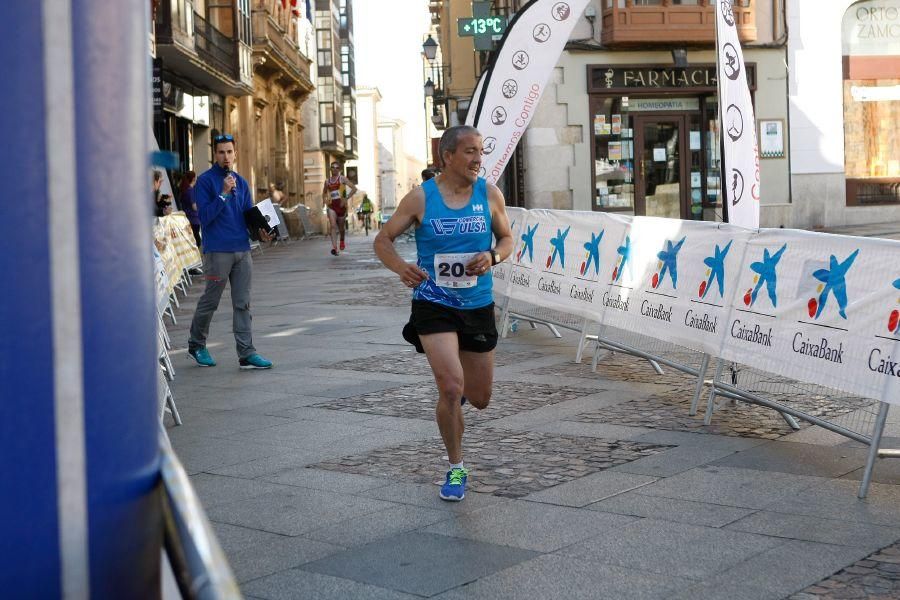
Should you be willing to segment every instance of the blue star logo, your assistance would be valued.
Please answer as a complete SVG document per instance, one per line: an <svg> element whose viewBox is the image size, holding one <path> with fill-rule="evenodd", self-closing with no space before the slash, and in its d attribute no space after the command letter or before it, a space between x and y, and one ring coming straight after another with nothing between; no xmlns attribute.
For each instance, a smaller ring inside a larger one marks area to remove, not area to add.
<svg viewBox="0 0 900 600"><path fill-rule="evenodd" d="M631 274L631 265L629 262L631 251L630 236L626 235L623 245L617 248L617 252L621 257L618 266L614 269L613 276L613 280L617 282L621 279L624 269L627 263Z"/></svg>
<svg viewBox="0 0 900 600"><path fill-rule="evenodd" d="M599 273L599 246L605 232L605 230L601 230L598 236L591 232L591 241L587 242L583 245L587 253L587 259L581 270L581 274L584 275L591 267L593 264L595 275Z"/></svg>
<svg viewBox="0 0 900 600"><path fill-rule="evenodd" d="M537 231L539 224L535 224L534 227L527 227L527 232L521 235L521 239L523 242L523 246L519 252L518 259L520 263L527 250L529 262L533 262L533 243L535 232Z"/></svg>
<svg viewBox="0 0 900 600"><path fill-rule="evenodd" d="M752 271L758 274L759 278L754 289L752 290L749 304L753 305L762 286L766 286L768 295L773 307L777 307L777 297L776 292L777 278L776 267L786 249L786 243L774 255L770 255L768 249L764 249L763 260L751 263L750 267Z"/></svg>
<svg viewBox="0 0 900 600"><path fill-rule="evenodd" d="M663 281L667 272L670 276L673 289L677 289L677 256L686 239L686 235L680 241L673 245L672 240L666 240L666 248L656 255L663 265L659 275L657 283L654 287Z"/></svg>
<svg viewBox="0 0 900 600"><path fill-rule="evenodd" d="M818 319L826 305L829 292L833 295L838 304L839 314L842 318L847 319L846 313L847 297L845 276L860 252L858 248L840 264L834 255L830 255L829 269L820 269L812 273L814 277L825 284L818 298L817 307L814 318Z"/></svg>
<svg viewBox="0 0 900 600"><path fill-rule="evenodd" d="M550 243L553 249L551 256L548 262L547 268L552 268L558 256L562 268L565 268L565 240L571 228L571 226L564 231L557 229L557 233L555 237L551 238Z"/></svg>
<svg viewBox="0 0 900 600"><path fill-rule="evenodd" d="M704 263L709 267L710 273L705 285L701 298L705 298L711 288L714 281L717 282L720 298L724 296L724 262L727 255L733 242L731 240L723 249L717 244L715 248L714 255L704 259Z"/></svg>

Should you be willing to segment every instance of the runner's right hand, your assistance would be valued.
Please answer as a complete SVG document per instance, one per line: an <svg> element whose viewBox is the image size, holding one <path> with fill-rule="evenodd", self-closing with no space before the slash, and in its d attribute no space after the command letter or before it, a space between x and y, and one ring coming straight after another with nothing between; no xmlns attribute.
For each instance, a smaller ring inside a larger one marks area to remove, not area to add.
<svg viewBox="0 0 900 600"><path fill-rule="evenodd" d="M428 274L414 263L406 263L404 268L398 273L403 283L408 287L413 288L417 286L424 280L428 279Z"/></svg>

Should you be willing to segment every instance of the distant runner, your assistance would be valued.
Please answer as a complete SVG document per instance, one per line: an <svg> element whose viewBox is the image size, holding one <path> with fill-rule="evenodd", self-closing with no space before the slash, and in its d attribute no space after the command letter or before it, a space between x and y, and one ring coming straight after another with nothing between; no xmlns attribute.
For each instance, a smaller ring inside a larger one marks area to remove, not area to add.
<svg viewBox="0 0 900 600"><path fill-rule="evenodd" d="M334 162L330 164L331 172L331 177L326 180L323 186L323 203L326 207L330 224L330 234L332 245L331 255L339 255L337 240L338 231L340 238L340 251L345 250L345 236L348 198L353 196L357 191L356 186L341 173L341 163ZM348 187L351 192L347 193Z"/></svg>

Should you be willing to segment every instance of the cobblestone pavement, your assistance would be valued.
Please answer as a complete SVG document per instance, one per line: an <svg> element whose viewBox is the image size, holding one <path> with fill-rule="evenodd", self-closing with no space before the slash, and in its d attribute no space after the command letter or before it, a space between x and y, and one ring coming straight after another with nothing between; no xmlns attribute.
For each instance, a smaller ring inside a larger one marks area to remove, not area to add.
<svg viewBox="0 0 900 600"><path fill-rule="evenodd" d="M531 432L519 433L485 427L472 427L467 429L465 441L466 464L472 476L466 490L511 498L516 498L663 451L669 446L633 442ZM445 450L439 437L435 437L315 464L314 468L365 475L373 475L413 483L443 483L446 464Z"/></svg>
<svg viewBox="0 0 900 600"><path fill-rule="evenodd" d="M530 374L593 379L605 379L617 381L632 381L652 383L668 386L690 386L695 382L696 378L670 368L664 368L664 375L658 375L646 360L622 353L617 352L604 355L598 363L597 373L591 371L591 357L588 352L581 363L568 362L561 365L546 366L526 371Z"/></svg>
<svg viewBox="0 0 900 600"><path fill-rule="evenodd" d="M597 373L592 372L589 358L579 364L571 362L528 370L528 374L560 376L566 378L599 379L652 383L658 385L658 389L644 398L631 401L595 412L585 413L566 420L590 423L605 423L668 430L767 439L776 439L793 431L778 413L762 406L719 399L711 425L705 427L703 419L709 387L704 388L698 413L693 418L687 414L696 388L696 377L667 367L663 375L656 374L646 360L619 352L605 354L598 363ZM833 421L858 409L876 405L871 400L839 394L811 385L800 384L780 377L744 370L738 373L738 383L741 388L808 414ZM865 433L868 422L853 423ZM809 423L798 419L801 429L809 427ZM681 356L682 362L687 362L685 356Z"/></svg>
<svg viewBox="0 0 900 600"><path fill-rule="evenodd" d="M433 421L437 391L433 381L384 391L374 392L347 398L333 400L315 405L318 408ZM491 403L486 410L479 411L466 404L464 408L466 423L476 423L497 419L597 393L597 389L583 389L532 383L512 382L495 382Z"/></svg>
<svg viewBox="0 0 900 600"><path fill-rule="evenodd" d="M425 356L410 350L403 350L390 354L378 355L360 359L349 360L334 364L328 364L324 368L370 372L391 373L405 375L431 376L432 372ZM515 352L499 349L495 353L495 365L502 367L544 357L544 353L533 351L523 351Z"/></svg>
<svg viewBox="0 0 900 600"><path fill-rule="evenodd" d="M584 413L565 419L573 422L614 424L677 431L683 431L740 437L749 437L767 439L776 439L793 431L776 412L759 406L740 403L723 407L715 413L710 426L704 425L703 406L694 417L688 415L691 402L690 397L679 400L674 400L668 397L651 396L604 408L602 411ZM807 425L801 422L801 427Z"/></svg>
<svg viewBox="0 0 900 600"><path fill-rule="evenodd" d="M790 596L788 600L844 600L848 599L887 600L900 598L900 541L879 551L851 565L794 595Z"/></svg>
<svg viewBox="0 0 900 600"><path fill-rule="evenodd" d="M765 439L775 439L793 432L778 412L768 408L744 402L719 399L710 426L703 424L708 387L704 389L697 415L693 416L688 415L694 391L693 384L689 386L681 385L647 397L630 401L595 412L584 413L567 419L578 422L615 424L676 431L686 431L738 437L749 437ZM863 399L826 396L807 396L800 394L778 394L768 393L766 397L811 415L834 421L860 408L873 406L873 402ZM807 421L797 420L801 430L810 426Z"/></svg>

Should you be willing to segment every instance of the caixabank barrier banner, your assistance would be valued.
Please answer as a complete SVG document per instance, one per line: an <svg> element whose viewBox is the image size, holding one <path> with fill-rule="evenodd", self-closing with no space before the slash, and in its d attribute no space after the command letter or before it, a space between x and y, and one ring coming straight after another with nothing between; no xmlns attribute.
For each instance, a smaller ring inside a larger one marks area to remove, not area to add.
<svg viewBox="0 0 900 600"><path fill-rule="evenodd" d="M602 307L609 295L610 284L614 278L611 273L614 268L612 261L603 259L614 254L626 231L630 219L577 211L557 211L537 209L529 211L529 215L516 239L516 248L511 258L510 297L598 321L602 318Z"/></svg>
<svg viewBox="0 0 900 600"><path fill-rule="evenodd" d="M506 293L512 299L557 310L780 375L892 403L900 403L900 266L900 242L779 229L751 230L723 224L540 209L516 213L515 249L504 272Z"/></svg>
<svg viewBox="0 0 900 600"><path fill-rule="evenodd" d="M510 277L510 273L512 268L512 256L511 258L496 265L492 268L493 284L493 289L496 296L500 296L507 297ZM506 211L510 226L514 243L514 247L521 236L521 232L529 215L529 211L525 209L516 207L506 207Z"/></svg>
<svg viewBox="0 0 900 600"><path fill-rule="evenodd" d="M710 227L708 223L636 216L631 221L624 240L615 257L624 272L618 279L617 293L624 301L624 306L604 314L604 324L666 340L702 352L716 354L721 346L723 329L730 311L731 295L751 230L724 225Z"/></svg>
<svg viewBox="0 0 900 600"><path fill-rule="evenodd" d="M900 269L896 267L900 254L900 244L894 241L832 235L790 230L763 230L751 237L734 296L721 354L723 358L771 372L869 397L897 403L900 349L898 332Z"/></svg>

